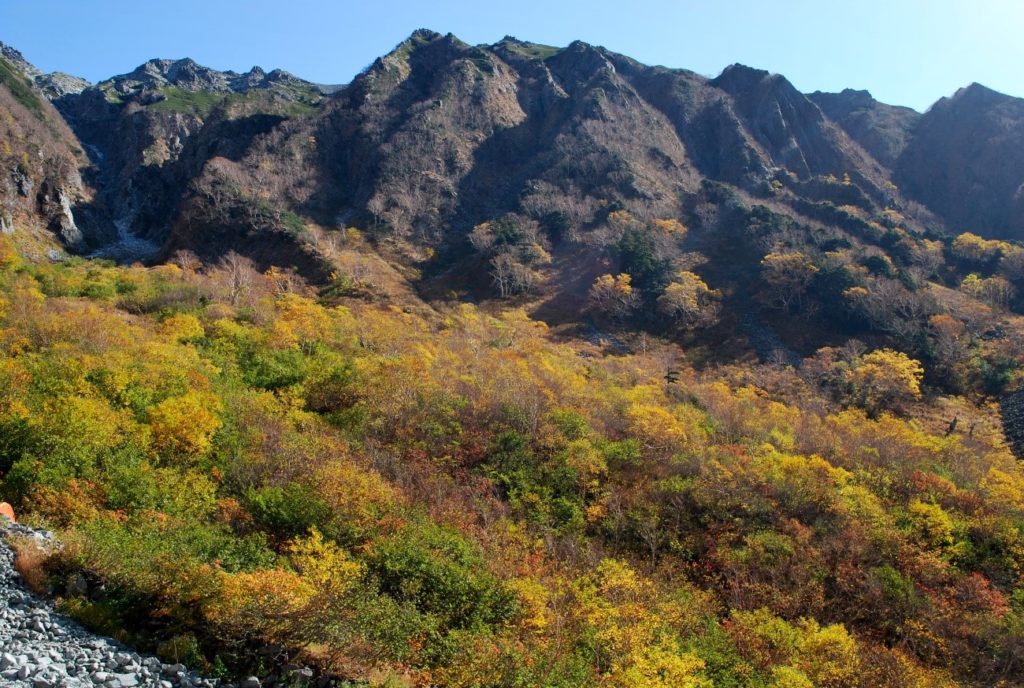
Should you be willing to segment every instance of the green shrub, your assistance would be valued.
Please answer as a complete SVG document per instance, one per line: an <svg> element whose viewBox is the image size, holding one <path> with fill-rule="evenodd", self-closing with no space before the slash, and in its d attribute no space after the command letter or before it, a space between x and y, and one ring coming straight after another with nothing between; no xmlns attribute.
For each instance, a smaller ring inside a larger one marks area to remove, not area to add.
<svg viewBox="0 0 1024 688"><path fill-rule="evenodd" d="M283 487L273 486L247 490L245 497L247 506L255 519L261 526L274 535L283 538L293 538L308 533L313 526L322 529L331 517L330 508L314 491L299 483L292 482Z"/></svg>
<svg viewBox="0 0 1024 688"><path fill-rule="evenodd" d="M401 603L412 603L418 611L435 619L439 631L474 628L483 625L499 625L512 618L516 610L515 595L507 590L488 572L479 554L465 538L436 524L417 521L398 533L377 543L368 560L371 573L379 580L382 591Z"/></svg>

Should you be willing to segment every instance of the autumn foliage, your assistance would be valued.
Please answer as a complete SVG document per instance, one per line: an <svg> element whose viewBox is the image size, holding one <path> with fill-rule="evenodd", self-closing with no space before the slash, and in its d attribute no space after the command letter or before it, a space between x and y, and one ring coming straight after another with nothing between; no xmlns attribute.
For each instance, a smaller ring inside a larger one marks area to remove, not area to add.
<svg viewBox="0 0 1024 688"><path fill-rule="evenodd" d="M262 662L299 658L334 676L375 685L469 686L790 687L1013 685L1024 679L1024 471L1002 445L984 408L954 397L929 401L924 365L908 354L884 347L824 348L798 370L771 363L692 368L679 348L662 342L611 354L588 341L559 339L520 310L491 311L462 303L419 313L392 306L322 297L278 276L247 272L243 291L231 268L117 268L88 262L38 266L10 257L0 272L0 492L31 520L57 528L65 549L34 566L60 594L60 605L86 624L157 652L182 654L228 675L255 672ZM656 306L685 329L714 325L721 296L692 271L672 274ZM765 260L760 278L779 288L770 307L796 307L802 287L821 269L806 256L783 252ZM636 282L620 272L599 278L591 291L594 305L611 313L630 309ZM530 245L507 225L477 228L482 249L517 256ZM956 321L935 317L927 325L956 366L967 335ZM947 415L952 407L978 418L951 431ZM75 574L104 594L82 594L64 583ZM686 228L664 225L665 236L679 237Z"/></svg>

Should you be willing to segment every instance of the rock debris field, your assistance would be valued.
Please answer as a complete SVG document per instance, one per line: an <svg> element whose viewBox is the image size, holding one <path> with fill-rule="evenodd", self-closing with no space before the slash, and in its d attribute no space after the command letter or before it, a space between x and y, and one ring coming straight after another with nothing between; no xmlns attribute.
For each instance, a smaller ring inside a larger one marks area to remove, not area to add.
<svg viewBox="0 0 1024 688"><path fill-rule="evenodd" d="M28 591L14 567L14 554L5 539L9 535L32 537L46 545L52 543L52 535L19 525L10 525L0 516L0 685L21 688L93 687L124 688L142 686L162 688L221 686L219 680L200 677L179 664L164 664L156 657L147 657L131 651L116 641L89 633L73 621L55 611L51 605ZM247 688L261 685L255 678L242 683Z"/></svg>

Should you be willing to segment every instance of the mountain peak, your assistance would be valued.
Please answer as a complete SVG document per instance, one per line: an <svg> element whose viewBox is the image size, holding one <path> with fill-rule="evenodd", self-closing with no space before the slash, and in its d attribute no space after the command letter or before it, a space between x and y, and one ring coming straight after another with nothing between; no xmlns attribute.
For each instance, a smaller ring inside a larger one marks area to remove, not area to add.
<svg viewBox="0 0 1024 688"><path fill-rule="evenodd" d="M784 76L741 64L736 63L726 68L719 76L711 81L712 85L742 100L749 99L754 94L773 94L773 97L794 100L804 100L805 96L799 92Z"/></svg>
<svg viewBox="0 0 1024 688"><path fill-rule="evenodd" d="M43 72L37 68L26 59L20 51L13 47L0 41L0 56L12 63L21 72L30 79L34 79L39 76L43 76Z"/></svg>
<svg viewBox="0 0 1024 688"><path fill-rule="evenodd" d="M955 102L961 102L983 104L994 104L1011 100L1014 98L976 82L972 82L968 86L958 89L950 99Z"/></svg>
<svg viewBox="0 0 1024 688"><path fill-rule="evenodd" d="M510 56L532 60L543 60L561 51L561 48L521 40L510 35L506 35L502 40L488 47L498 52L504 59Z"/></svg>
<svg viewBox="0 0 1024 688"><path fill-rule="evenodd" d="M268 72L259 66L254 66L247 72L241 73L230 70L220 71L197 63L194 59L186 57L178 59L157 58L149 60L131 72L113 77L103 83L123 95L171 86L190 92L243 93L256 88L268 88L276 84L293 85L303 85L308 83L279 68Z"/></svg>
<svg viewBox="0 0 1024 688"><path fill-rule="evenodd" d="M867 103L874 102L875 100L870 91L865 89L859 89L845 88L839 94L850 100L856 102L862 102Z"/></svg>
<svg viewBox="0 0 1024 688"><path fill-rule="evenodd" d="M771 76L768 71L751 67L740 63L735 63L726 67L719 76L712 81L716 86L720 83L734 84L741 88L748 87L761 81Z"/></svg>
<svg viewBox="0 0 1024 688"><path fill-rule="evenodd" d="M725 68L721 74L711 81L712 85L729 93L734 96L746 96L754 92L765 93L770 92L790 98L796 97L799 92L784 76L761 69L750 67L739 63L735 63Z"/></svg>
<svg viewBox="0 0 1024 688"><path fill-rule="evenodd" d="M445 37L441 33L425 28L419 28L412 32L409 37L403 43L411 41L420 42L433 42L441 39ZM453 34L447 34L450 36Z"/></svg>
<svg viewBox="0 0 1024 688"><path fill-rule="evenodd" d="M55 100L65 95L79 93L91 85L87 80L61 72L44 73L27 60L19 50L0 41L0 56L9 62L28 79L50 100Z"/></svg>
<svg viewBox="0 0 1024 688"><path fill-rule="evenodd" d="M603 49L599 47L581 40L575 40L567 46L566 51L582 53L585 52L594 52L601 53Z"/></svg>

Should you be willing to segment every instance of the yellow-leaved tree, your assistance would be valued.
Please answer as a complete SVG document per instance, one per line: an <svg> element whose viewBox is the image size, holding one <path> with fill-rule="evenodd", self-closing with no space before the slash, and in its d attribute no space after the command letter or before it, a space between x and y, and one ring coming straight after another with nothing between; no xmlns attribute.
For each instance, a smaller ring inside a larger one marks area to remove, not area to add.
<svg viewBox="0 0 1024 688"><path fill-rule="evenodd" d="M614 317L621 317L626 315L637 306L639 299L632 285L632 278L627 272L615 276L608 274L598 277L592 285L589 291L589 298L596 308L605 314Z"/></svg>
<svg viewBox="0 0 1024 688"><path fill-rule="evenodd" d="M677 273L674 279L666 288L657 301L658 310L679 325L685 327L703 326L713 324L717 318L721 293L712 289L695 273L688 271L682 271Z"/></svg>
<svg viewBox="0 0 1024 688"><path fill-rule="evenodd" d="M219 417L220 403L215 396L193 391L181 396L171 397L158 404L150 411L149 422L153 435L153 443L158 452L166 459L181 461L194 460L206 454L211 447L213 434L221 427L222 423Z"/></svg>
<svg viewBox="0 0 1024 688"><path fill-rule="evenodd" d="M766 254L761 262L761 277L767 286L766 293L774 304L787 311L791 306L801 307L806 293L819 269L806 254L797 251L773 252Z"/></svg>
<svg viewBox="0 0 1024 688"><path fill-rule="evenodd" d="M903 404L920 398L921 394L920 384L924 371L920 363L903 353L890 349L879 349L861 356L848 374L848 382L853 386L855 398L860 405L871 413L876 413L886 410L899 411Z"/></svg>

